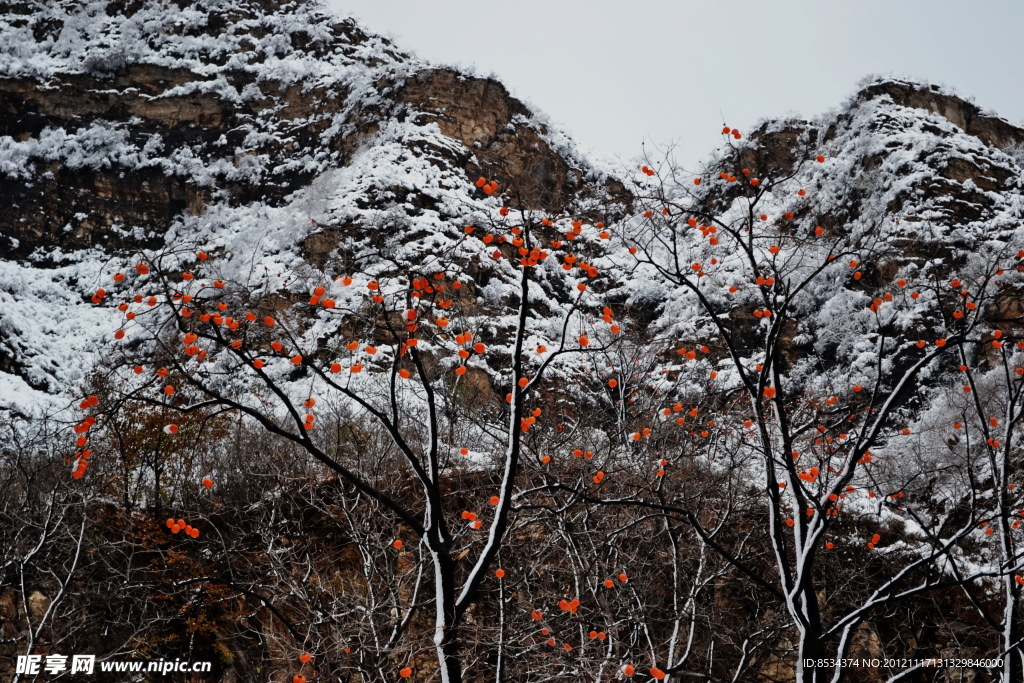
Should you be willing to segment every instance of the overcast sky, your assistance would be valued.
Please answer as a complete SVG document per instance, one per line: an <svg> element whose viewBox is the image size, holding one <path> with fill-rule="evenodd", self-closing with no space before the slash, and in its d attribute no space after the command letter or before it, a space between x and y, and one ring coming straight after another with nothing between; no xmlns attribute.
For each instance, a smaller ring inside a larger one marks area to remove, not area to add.
<svg viewBox="0 0 1024 683"><path fill-rule="evenodd" d="M1024 0L966 2L962 0L704 0L517 0L513 2L433 0L326 0L339 13L355 15L367 29L392 37L401 48L433 62L473 67L482 75L495 74L518 97L544 112L584 146L627 159L640 155L642 145L677 143L676 158L686 166L693 165L718 144L722 123L748 131L757 119L795 113L809 118L840 105L867 74L904 75L946 85L1018 125L1024 121Z"/></svg>

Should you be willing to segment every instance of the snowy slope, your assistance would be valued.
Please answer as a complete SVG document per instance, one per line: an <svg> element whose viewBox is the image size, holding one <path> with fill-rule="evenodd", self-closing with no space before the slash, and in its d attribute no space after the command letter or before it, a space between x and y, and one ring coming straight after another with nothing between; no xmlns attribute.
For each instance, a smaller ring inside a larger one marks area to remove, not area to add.
<svg viewBox="0 0 1024 683"><path fill-rule="evenodd" d="M98 306L88 300L99 286L117 293L109 278L147 254L177 248L181 266L193 267L196 247L216 256L207 274L232 282L261 282L262 291L301 302L311 279L329 286L353 264L373 277L444 266L453 280L484 271L490 283L478 292L485 305L471 324L497 345L512 322L506 306L514 271L507 262L487 259L481 231L467 237L463 226L500 224L501 199L481 194L471 183L480 174L511 188L506 198L513 208L589 220L578 244L607 274L631 263L625 239L646 221L639 212L610 227L617 239L599 241L591 223L617 219L655 183L639 173L626 190L611 172L586 161L568 138L507 94L500 84L428 65L315 4L256 1L116 3L42 0L9 5L0 19L0 188L15 199L0 211L0 405L28 412L58 406L74 395L119 322L114 296ZM820 376L823 384L871 379L871 298L898 278L969 276L1021 242L1022 188L1020 155L1013 153L1024 133L951 94L914 83L872 81L841 107L815 121L771 121L715 153L701 165L702 186L659 178L678 212L729 220L743 212L748 191L718 181L719 170L784 164L799 148L826 155L830 163L795 166L792 186L807 188L809 197L767 195L763 209L774 216L794 210L801 230L820 224L871 256L865 280L854 282L842 266L813 289L792 344L810 359L789 369L795 378ZM664 345L714 336L691 295L643 268L608 285L638 317L638 332ZM540 342L558 335L559 305L568 299L554 262L547 263L537 288L547 318L532 321ZM743 264L723 254L708 295L724 311L740 315L754 306L753 292L726 298L725 287L740 281ZM340 337L336 315L300 312L306 343L318 349ZM890 322L900 335L919 336L920 318L911 307ZM842 377L820 373L816 358L839 359ZM687 247L698 261L711 253L696 232ZM336 289L339 308L354 303L355 289Z"/></svg>
<svg viewBox="0 0 1024 683"><path fill-rule="evenodd" d="M462 235L463 225L495 219L499 198L488 198L469 183L477 172L494 171L505 182L517 169L494 167L497 155L515 160L520 138L532 144L523 166L544 158L571 188L560 198L576 204L580 188L593 195L603 177L574 151L572 142L509 97L498 84L433 68L312 3L199 2L179 11L177 3L25 2L0 15L1 80L7 117L0 143L0 175L16 201L2 215L0 247L8 257L0 263L0 364L5 380L0 405L27 411L58 404L77 387L120 320L106 305L94 306L88 299L99 286L113 291L109 278L135 261L110 261L112 253L151 252L188 243L218 255L218 277L239 281L255 268L293 283L292 274L322 267L335 251L337 230L345 228L350 249L363 264L386 251L392 263L425 265L430 255L452 248L468 260L485 246ZM496 119L480 124L437 112L429 95L434 78L445 80L449 97L461 87ZM519 186L548 181L521 173ZM524 197L519 206L543 205L544 199ZM489 293L496 304L503 297L499 288ZM326 281L340 273L318 271Z"/></svg>

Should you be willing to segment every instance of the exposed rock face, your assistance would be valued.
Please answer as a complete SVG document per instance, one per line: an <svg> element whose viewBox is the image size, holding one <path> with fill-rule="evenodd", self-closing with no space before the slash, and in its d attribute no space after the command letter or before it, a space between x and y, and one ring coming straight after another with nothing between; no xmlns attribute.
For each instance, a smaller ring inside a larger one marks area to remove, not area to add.
<svg viewBox="0 0 1024 683"><path fill-rule="evenodd" d="M937 85L928 85L891 79L885 79L867 86L857 96L858 100L865 101L881 97L887 97L900 106L925 110L938 114L968 134L978 138L991 147L1004 149L1012 145L1024 143L1024 129L1014 126L1002 118L984 113L978 106L961 98L946 93Z"/></svg>
<svg viewBox="0 0 1024 683"><path fill-rule="evenodd" d="M878 267L892 276L897 263L923 262L941 255L951 258L947 265L956 267L959 255L976 250L979 241L1013 229L1021 217L1019 203L1024 181L1019 146L1024 144L1024 130L992 115L982 114L979 107L935 86L885 79L870 83L852 97L837 115L815 122L792 120L767 122L751 134L752 144L739 148L734 165L754 169L775 168L779 174L794 174L808 185L808 192L819 192L815 206L817 222L830 230L850 233L877 230L884 221L891 261ZM753 197L755 189L740 186L710 191L703 200L710 211L721 210L739 196ZM811 149L827 152L834 168L827 172L811 168L797 169L795 163Z"/></svg>
<svg viewBox="0 0 1024 683"><path fill-rule="evenodd" d="M596 188L585 180L584 171L554 151L542 137L546 127L539 131L523 125L532 115L521 102L511 97L503 85L495 81L467 77L449 69L422 71L405 83L398 95L398 101L413 106L420 114L420 120L437 123L442 133L463 143L467 150L475 153L477 163L466 163L465 168L470 175L477 172L506 179L509 191L523 206L557 212L574 201L576 192L593 197ZM628 201L624 187L615 180L609 188L619 201Z"/></svg>
<svg viewBox="0 0 1024 683"><path fill-rule="evenodd" d="M533 114L496 81L427 66L399 52L381 38L368 35L349 21L338 22L319 12L293 9L285 3L239 3L231 10L217 9L218 3L182 3L195 13L172 25L184 36L217 41L221 54L198 63L186 53L169 64L157 46L147 56L139 46L99 53L86 46L87 58L29 76L19 73L0 74L0 135L8 137L25 165L0 175L0 192L13 199L0 208L5 255L23 259L38 247L52 244L57 233L64 249L158 244L170 223L183 214L198 216L215 197L234 203L266 202L274 206L327 168L344 166L354 150L380 129L382 121L414 117L422 125L436 122L442 133L464 147L446 158L454 170L502 177L524 206L556 210L569 204L578 192L592 195L581 162L556 151L543 139L546 126L531 123ZM15 8L14 35L34 37L43 52L62 36L62 19L41 9L46 3L25 3ZM60 3L85 15L100 5L111 18L109 35L126 32L144 3ZM262 67L274 58L346 70L327 86L306 74L275 73ZM272 23L281 19L316 23L287 35L288 45L270 39L285 37Z"/></svg>

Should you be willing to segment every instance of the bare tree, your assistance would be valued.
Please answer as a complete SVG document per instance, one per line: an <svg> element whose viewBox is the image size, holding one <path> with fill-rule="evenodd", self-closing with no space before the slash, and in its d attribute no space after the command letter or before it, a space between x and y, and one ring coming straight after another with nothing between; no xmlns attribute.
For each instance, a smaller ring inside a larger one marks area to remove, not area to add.
<svg viewBox="0 0 1024 683"><path fill-rule="evenodd" d="M508 531L510 509L524 455L524 437L542 413L537 391L550 373L589 345L590 330L580 311L593 309L598 298L586 284L600 275L593 265L567 251L558 265L550 251L582 234L582 221L562 221L562 237L553 221L524 212L514 224L505 209L490 233L479 240L470 226L450 253L431 254L423 264L374 264L374 272L319 273L311 279L307 313L283 313L282 304L296 295L261 278L217 279L215 260L200 250L151 254L137 264L133 295L121 307L127 318L117 340L130 333L131 344L122 344L107 381L112 390L102 400L107 415L141 404L167 418L166 431L173 437L181 427L170 415L230 410L304 451L342 478L364 502L367 514L375 509L390 516L426 554L434 608L434 640L442 681L462 680L460 656L463 618L486 582L494 580L495 565ZM447 493L454 470L476 466L466 456L482 458L500 474L493 484L494 505L475 528L485 540L471 547L473 561L463 570L453 555L457 540ZM353 467L335 455L318 432L314 407L326 398L371 421L388 437L386 450ZM498 264L487 277L504 283L500 302L512 312L498 317L501 350L493 354L480 339L498 334L477 299L482 286L455 256L471 247L480 249L480 258ZM473 434L472 453L451 440L469 432L458 407L465 392L476 393L475 401L503 395L499 421ZM398 496L394 467L413 475L414 496ZM561 297L565 310L550 324L552 297ZM498 183L486 180L481 189L494 193Z"/></svg>
<svg viewBox="0 0 1024 683"><path fill-rule="evenodd" d="M894 256L884 251L882 224L856 234L816 224L817 212L793 181L804 164L827 161L804 149L790 169L730 169L740 155L727 158L715 188L702 187L679 168L665 167L647 190L642 214L625 237L636 263L622 268L648 270L677 288L666 305L682 322L667 329L685 360L678 368L713 407L711 432L727 432L719 444L732 453L745 453L721 474L757 491L765 512L763 540L773 559L771 570L753 567L742 554L746 545L720 542L720 529L729 508L707 523L694 509L645 499L642 505L673 512L688 520L701 539L784 606L798 634L794 657L798 681L839 680L845 671L831 662L844 658L857 628L871 612L923 593L1007 575L1019 568L1016 554L984 566L972 565L961 556L961 546L974 532L982 509L978 485L961 488L956 497L970 511L965 518L953 514L959 505L938 515L930 497L904 497L930 473L878 464L898 457L899 436L910 433L908 408L930 392L919 380L964 343L972 328L959 325L960 317L942 315L953 299L973 311L985 309L996 294L996 265L974 273L965 285L954 274L926 273L883 281L879 269ZM887 569L867 573L862 595L837 611L826 596L835 578L822 572L836 530L854 521L879 525L864 540ZM883 538L883 525L909 526L898 541ZM820 319L821 306L845 303L833 311L831 326ZM856 340L858 349L843 348L834 327ZM832 297L839 286L853 289L849 297ZM944 291L935 277L952 277ZM910 339L910 332L928 335L925 340ZM721 451L710 443L708 458Z"/></svg>

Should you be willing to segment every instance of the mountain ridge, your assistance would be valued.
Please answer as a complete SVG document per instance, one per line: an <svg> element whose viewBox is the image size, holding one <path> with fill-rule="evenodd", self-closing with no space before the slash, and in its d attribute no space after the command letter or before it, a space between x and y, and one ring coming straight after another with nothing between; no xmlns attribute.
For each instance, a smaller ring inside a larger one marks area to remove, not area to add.
<svg viewBox="0 0 1024 683"><path fill-rule="evenodd" d="M267 226L262 237L292 257L263 255L278 268L305 260L324 265L340 233L354 234L401 214L429 230L491 216L498 202L454 188L478 175L501 178L509 207L611 222L625 218L645 187L629 169L597 169L584 160L570 140L509 94L501 84L421 62L374 35L313 5L278 2L139 3L76 0L61 3L19 2L7 14L0 45L11 58L0 80L0 189L14 199L0 210L6 308L0 366L7 384L40 400L80 382L83 347L98 343L99 334L77 346L62 343L83 331L113 329L88 299L111 252L153 249L189 235L227 244L242 237L238 222L276 216L287 228ZM879 219L878 209L903 216L904 240L933 243L951 235L933 226L951 221L1012 223L1019 213L1020 165L996 147L1021 145L1024 131L935 86L882 77L865 85L837 112L816 121L766 120L733 147L712 154L701 173L708 177L725 164L786 167L801 137L832 147L844 129L845 148L828 156L848 160L847 177L807 179L832 184L820 222L827 227ZM679 209L706 213L736 200L736 188L706 183L702 193L678 195ZM635 310L672 308L664 297L621 282L621 295L641 303ZM327 174L343 179L351 202L339 202ZM910 183L890 166L918 166ZM918 142L931 147L922 171ZM34 279L36 297L17 291ZM863 140L874 140L870 154L864 154ZM913 124L916 138L897 128ZM852 116L870 112L851 129ZM199 50L216 43L207 57Z"/></svg>

